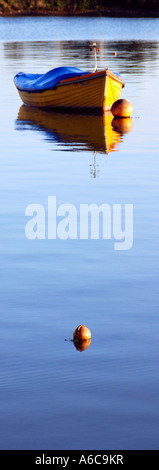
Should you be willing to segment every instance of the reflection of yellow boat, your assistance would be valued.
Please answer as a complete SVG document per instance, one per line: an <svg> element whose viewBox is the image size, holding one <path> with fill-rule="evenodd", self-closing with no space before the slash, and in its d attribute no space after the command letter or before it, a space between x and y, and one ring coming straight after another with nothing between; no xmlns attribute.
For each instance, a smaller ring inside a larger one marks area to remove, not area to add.
<svg viewBox="0 0 159 470"><path fill-rule="evenodd" d="M23 102L28 105L40 108L56 108L91 110L97 111L110 110L113 103L120 98L121 91L124 84L119 74L110 72L108 68L100 71L86 72L76 68L60 67L59 68L51 70L45 74L30 74L18 73L14 78L15 85Z"/></svg>
<svg viewBox="0 0 159 470"><path fill-rule="evenodd" d="M54 112L49 112L44 110L32 108L24 105L23 104L19 110L17 122L17 128L22 129L29 127L44 131L49 141L57 142L58 144L63 143L76 147L76 149L96 151L103 153L107 153L116 149L116 145L121 141L121 133L113 129L112 124L113 117L111 113L104 113L104 115L84 114L77 114Z"/></svg>

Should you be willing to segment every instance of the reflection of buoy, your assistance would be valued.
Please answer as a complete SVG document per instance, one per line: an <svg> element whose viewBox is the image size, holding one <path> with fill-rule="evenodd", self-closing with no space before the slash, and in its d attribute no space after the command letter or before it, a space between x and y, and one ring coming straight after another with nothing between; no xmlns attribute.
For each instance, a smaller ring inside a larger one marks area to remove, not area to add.
<svg viewBox="0 0 159 470"><path fill-rule="evenodd" d="M112 106L111 111L114 116L119 117L123 117L127 118L130 117L133 111L133 108L131 104L128 100L124 99L120 99L116 101L115 101Z"/></svg>
<svg viewBox="0 0 159 470"><path fill-rule="evenodd" d="M124 134L130 132L132 128L133 125L132 120L131 118L125 118L119 119L116 117L114 117L112 121L112 126L115 131L121 133L119 134Z"/></svg>
<svg viewBox="0 0 159 470"><path fill-rule="evenodd" d="M85 350L89 347L91 343L91 339L84 339L82 340L74 340L73 342L76 349L81 352Z"/></svg>
<svg viewBox="0 0 159 470"><path fill-rule="evenodd" d="M84 325L79 325L75 330L73 334L73 339L76 340L87 340L91 338L91 333L89 329Z"/></svg>

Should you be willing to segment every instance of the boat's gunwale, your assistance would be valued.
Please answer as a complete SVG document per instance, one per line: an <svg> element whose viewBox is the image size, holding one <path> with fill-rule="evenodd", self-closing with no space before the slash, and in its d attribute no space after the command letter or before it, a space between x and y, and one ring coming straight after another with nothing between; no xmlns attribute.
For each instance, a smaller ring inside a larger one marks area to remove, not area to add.
<svg viewBox="0 0 159 470"><path fill-rule="evenodd" d="M81 77L74 77L70 79L66 79L61 81L56 85L57 87L66 84L73 83L77 81L79 82L84 80L88 80L96 78L103 76L109 75L109 76L122 84L124 88L124 83L120 76L115 74L116 73L112 72L107 68L108 69L100 70L102 71L91 72L88 74L84 75Z"/></svg>

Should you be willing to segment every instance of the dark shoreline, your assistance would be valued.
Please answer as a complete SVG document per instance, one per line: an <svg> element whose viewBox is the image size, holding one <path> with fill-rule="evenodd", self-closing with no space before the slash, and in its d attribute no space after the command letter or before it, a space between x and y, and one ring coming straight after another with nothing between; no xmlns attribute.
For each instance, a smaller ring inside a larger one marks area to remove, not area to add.
<svg viewBox="0 0 159 470"><path fill-rule="evenodd" d="M4 11L0 10L0 17L4 17L37 16L45 16L78 17L112 17L135 18L159 18L159 7L153 10L154 11L144 8L124 9L117 7L107 8L103 10L94 11L94 10L79 11L73 12L59 11L51 10L35 9L37 10L31 9L27 10L20 9L16 10Z"/></svg>

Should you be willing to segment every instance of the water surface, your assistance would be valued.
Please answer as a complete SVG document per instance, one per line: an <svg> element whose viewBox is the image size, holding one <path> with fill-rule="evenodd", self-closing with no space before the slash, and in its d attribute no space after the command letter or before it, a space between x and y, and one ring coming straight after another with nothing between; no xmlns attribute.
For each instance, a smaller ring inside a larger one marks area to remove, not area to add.
<svg viewBox="0 0 159 470"><path fill-rule="evenodd" d="M145 19L134 20L90 18L0 18L1 108L1 169L0 173L1 193L1 230L0 234L1 274L0 292L1 310L0 342L1 346L1 371L0 404L1 426L0 445L1 449L158 449L159 435L159 382L158 363L159 321L158 264L159 246L158 241L159 225L158 212L159 198L158 175L159 168L158 149L158 138L159 20ZM121 132L99 118L55 114L29 110L23 107L13 83L13 77L18 71L42 73L53 67L70 64L91 71L94 63L90 47L92 40L99 42L98 68L106 66L122 75L125 85L121 95L133 103L132 129L127 133ZM47 202L50 195L56 196L57 204L72 203L78 210L81 203L110 204L134 204L134 246L128 251L114 251L114 240L59 240L28 240L25 236L25 209L28 204L38 203L44 206L47 219ZM81 323L87 324L92 333L92 340L88 349L82 352L76 350L71 340L74 329Z"/></svg>

